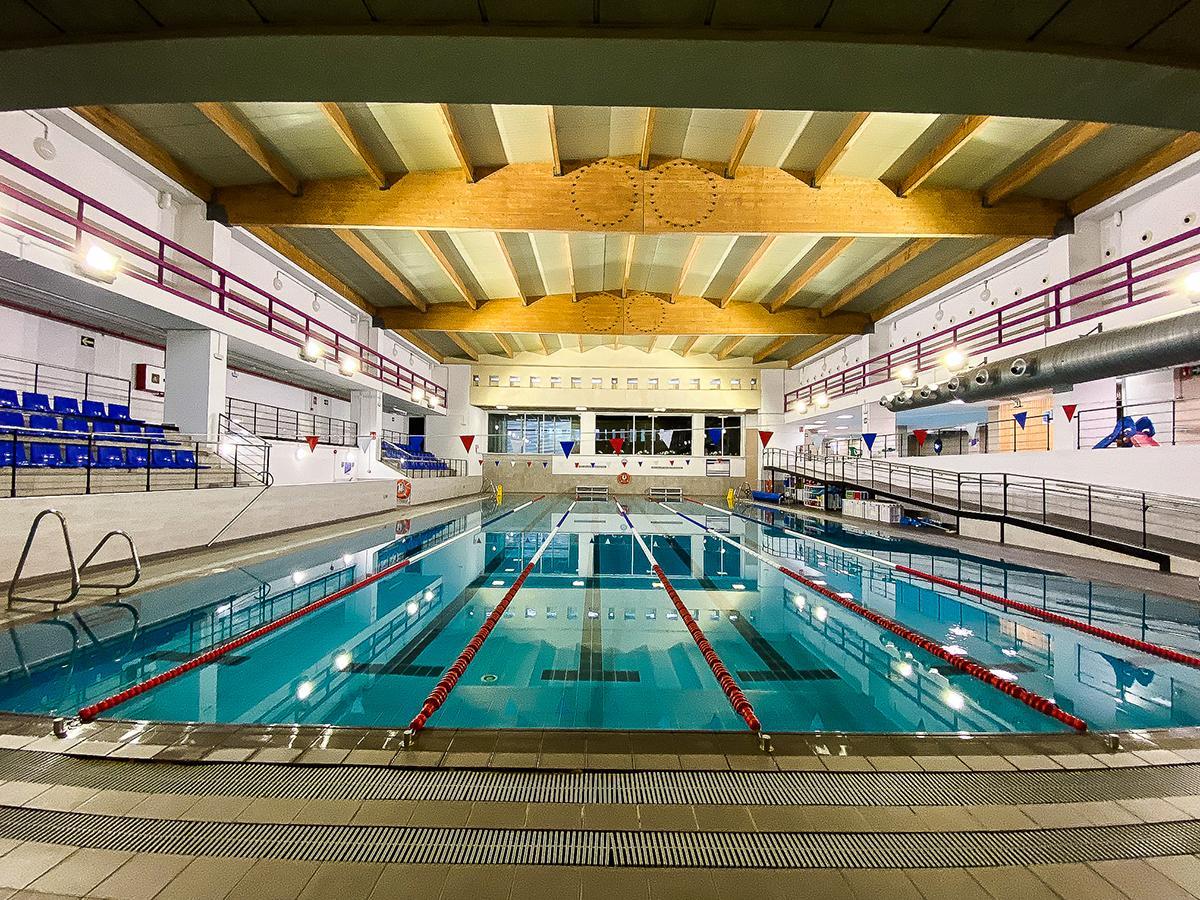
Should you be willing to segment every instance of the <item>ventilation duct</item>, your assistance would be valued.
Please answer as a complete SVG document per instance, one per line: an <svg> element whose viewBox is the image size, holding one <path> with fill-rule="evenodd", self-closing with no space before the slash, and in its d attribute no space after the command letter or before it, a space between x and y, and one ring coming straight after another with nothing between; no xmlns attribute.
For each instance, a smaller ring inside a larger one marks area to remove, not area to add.
<svg viewBox="0 0 1200 900"><path fill-rule="evenodd" d="M881 405L892 411L921 408L941 404L953 399L969 402L1016 396L1038 389L1062 387L1109 377L1117 377L1200 361L1200 313L1189 313L1171 318L1081 337L1059 345L976 367L967 374L953 377L941 389L931 386L900 392L881 401Z"/></svg>

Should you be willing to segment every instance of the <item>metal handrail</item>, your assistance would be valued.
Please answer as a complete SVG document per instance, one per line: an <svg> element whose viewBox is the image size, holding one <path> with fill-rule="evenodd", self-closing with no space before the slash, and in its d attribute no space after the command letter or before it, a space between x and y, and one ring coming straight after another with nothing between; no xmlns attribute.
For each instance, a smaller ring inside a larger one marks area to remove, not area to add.
<svg viewBox="0 0 1200 900"><path fill-rule="evenodd" d="M795 400L812 401L820 392L833 399L893 380L897 367L909 364L917 374L938 367L941 356L953 347L976 356L1175 294L1165 278L1200 261L1197 245L1180 248L1176 246L1200 236L1200 227L1193 228L1018 299L965 320L946 329L812 381L785 394L785 409L791 411ZM1164 261L1154 261L1135 273L1134 266L1150 255L1174 248L1184 255ZM1064 316L1064 312L1096 300L1117 301L1080 315ZM1112 281L1073 295L1071 288L1104 275L1115 276ZM1140 285L1150 287L1142 296L1135 292Z"/></svg>
<svg viewBox="0 0 1200 900"><path fill-rule="evenodd" d="M94 588L113 589L118 596L121 590L131 587L140 579L142 571L140 560L134 539L124 530L113 530L106 533L80 566L76 564L66 518L61 511L51 508L39 512L31 524L30 529L7 593L7 605L10 610L15 602L49 603L56 612L58 607L73 600L83 588ZM36 534L43 518L53 515L59 522L65 545L71 579L71 589L67 597L60 599L45 598L17 594L18 586ZM81 579L82 571L88 566L110 539L120 537L127 541L134 568L133 577L127 582L120 584L110 584L98 582L84 583Z"/></svg>
<svg viewBox="0 0 1200 900"><path fill-rule="evenodd" d="M230 421L240 423L247 420L249 429L256 436L266 439L304 441L309 433L320 437L324 443L337 446L352 447L357 443L357 424L349 420L247 400L229 397L226 402L225 415Z"/></svg>
<svg viewBox="0 0 1200 900"><path fill-rule="evenodd" d="M0 192L41 214L64 223L73 231L70 240L35 227L27 220L8 214L0 216L0 222L62 249L77 252L82 248L85 235L105 242L146 263L150 274L127 268L122 274L163 290L177 298L200 306L301 348L311 339L319 342L328 349L335 364L348 355L359 362L362 373L398 388L421 388L445 406L446 388L396 363L369 346L333 328L193 250L153 230L6 151L0 149L0 160L30 177L68 196L73 201L70 210L28 192L12 181L0 180ZM84 218L89 209L146 239L153 250ZM166 279L168 274L216 298L214 303L191 295ZM186 267L187 262L203 270L200 274Z"/></svg>
<svg viewBox="0 0 1200 900"><path fill-rule="evenodd" d="M77 596L81 587L79 570L76 565L66 519L61 511L51 508L40 511L34 518L7 593L7 606L10 610L15 602L26 602L49 603L56 612L60 605L71 601ZM54 516L59 522L65 545L71 577L71 589L67 597L61 600L19 595L17 591L21 576L38 529L45 516Z"/></svg>

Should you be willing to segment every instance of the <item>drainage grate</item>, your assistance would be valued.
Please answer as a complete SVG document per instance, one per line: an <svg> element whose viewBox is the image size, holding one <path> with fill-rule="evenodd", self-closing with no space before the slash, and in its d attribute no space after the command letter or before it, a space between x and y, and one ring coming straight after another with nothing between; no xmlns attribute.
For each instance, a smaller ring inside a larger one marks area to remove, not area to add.
<svg viewBox="0 0 1200 900"><path fill-rule="evenodd" d="M75 757L43 752L0 750L0 779L155 793L312 799L341 798L402 800L654 804L949 806L1081 802L1200 795L1200 765L1148 766L1120 769L989 772L822 772L648 771L627 772L425 768L374 766L309 766L231 763L188 764Z"/></svg>
<svg viewBox="0 0 1200 900"><path fill-rule="evenodd" d="M751 833L543 830L269 824L144 819L0 806L0 838L136 853L413 864L727 868L908 868L1058 864L1200 853L1200 822L1193 821L1043 830L897 833Z"/></svg>

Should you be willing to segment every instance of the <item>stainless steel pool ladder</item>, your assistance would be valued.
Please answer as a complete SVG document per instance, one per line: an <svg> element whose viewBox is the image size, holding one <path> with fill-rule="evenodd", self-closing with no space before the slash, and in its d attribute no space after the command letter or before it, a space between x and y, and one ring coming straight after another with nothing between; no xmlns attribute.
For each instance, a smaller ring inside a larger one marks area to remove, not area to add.
<svg viewBox="0 0 1200 900"><path fill-rule="evenodd" d="M59 606L73 600L83 588L113 589L116 594L136 584L141 575L141 564L134 540L124 530L113 530L105 534L81 565L77 566L65 516L57 509L45 509L36 516L32 523L17 566L7 591L7 604L9 609L17 602L48 603L56 612ZM50 598L22 595L18 593L22 573L41 522L49 515L58 519L64 541L71 579L71 589L65 598ZM128 544L133 573L129 580L121 583L87 582L82 581L82 573L109 541L116 537L124 539Z"/></svg>

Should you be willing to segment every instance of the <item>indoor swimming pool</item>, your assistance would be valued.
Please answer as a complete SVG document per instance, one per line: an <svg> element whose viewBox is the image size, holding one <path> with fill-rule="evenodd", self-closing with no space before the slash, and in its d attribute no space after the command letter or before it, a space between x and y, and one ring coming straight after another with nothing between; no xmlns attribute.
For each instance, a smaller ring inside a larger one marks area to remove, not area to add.
<svg viewBox="0 0 1200 900"><path fill-rule="evenodd" d="M729 731L744 728L646 554L647 549L769 732L1041 732L1070 730L1065 722L1006 693L998 684L1016 685L1097 732L1200 724L1200 669L1079 629L1085 625L1188 654L1200 652L1200 607L1185 602L971 557L935 546L740 504L733 513L714 502L655 503L639 498L599 501L507 496L504 505L468 504L384 528L360 529L323 543L99 605L42 616L0 636L0 710L67 716L173 669L213 648L333 594L336 600L105 710L105 717L179 722L323 724L403 729L520 574L534 563L495 628L429 723L429 727ZM1039 618L893 569L896 563L1057 614L1075 625ZM947 656L969 661L989 675L986 681L947 662ZM406 559L411 563L356 589L361 580ZM931 653L901 633L921 635L939 648ZM803 575L805 583L786 576L777 564Z"/></svg>

